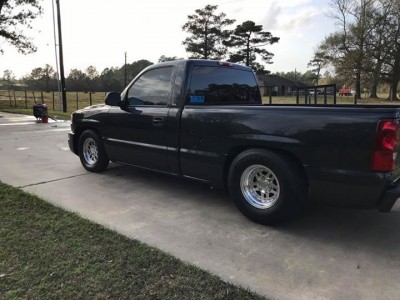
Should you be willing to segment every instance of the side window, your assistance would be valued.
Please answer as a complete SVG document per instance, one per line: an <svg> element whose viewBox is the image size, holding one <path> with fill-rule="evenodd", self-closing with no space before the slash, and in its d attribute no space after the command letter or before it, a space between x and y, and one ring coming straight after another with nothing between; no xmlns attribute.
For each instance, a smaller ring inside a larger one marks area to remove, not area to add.
<svg viewBox="0 0 400 300"><path fill-rule="evenodd" d="M165 67L157 69L152 69L145 73L129 88L128 93L127 100L130 106L135 105L167 105L171 92L171 79L173 68L172 66L170 67Z"/></svg>
<svg viewBox="0 0 400 300"><path fill-rule="evenodd" d="M257 83L254 74L250 71L249 71L226 67L202 67L201 66L193 68L187 103L192 104L256 104L261 103L261 98Z"/></svg>

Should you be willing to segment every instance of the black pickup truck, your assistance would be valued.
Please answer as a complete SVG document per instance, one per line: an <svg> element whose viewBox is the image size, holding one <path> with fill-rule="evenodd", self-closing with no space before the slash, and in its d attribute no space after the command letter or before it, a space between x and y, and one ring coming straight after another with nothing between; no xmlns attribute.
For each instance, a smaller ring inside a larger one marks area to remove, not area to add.
<svg viewBox="0 0 400 300"><path fill-rule="evenodd" d="M78 155L84 168L89 171L98 172L103 171L110 161L141 167L205 182L215 186L228 188L239 210L252 220L264 224L270 224L295 216L309 200L350 207L377 208L382 211L390 211L400 194L399 175L398 143L400 138L400 106L263 105L255 76L250 68L231 63L202 60L185 60L152 65L144 70L120 93L112 92L107 95L104 105L97 105L73 112L69 144L71 151Z"/></svg>

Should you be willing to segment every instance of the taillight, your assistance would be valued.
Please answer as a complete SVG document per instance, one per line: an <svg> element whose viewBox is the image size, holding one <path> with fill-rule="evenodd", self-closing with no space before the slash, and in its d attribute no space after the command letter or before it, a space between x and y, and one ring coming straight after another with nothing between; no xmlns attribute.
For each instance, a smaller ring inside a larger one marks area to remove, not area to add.
<svg viewBox="0 0 400 300"><path fill-rule="evenodd" d="M394 171L395 167L395 161L397 153L397 148L400 137L400 129L398 120L380 120L378 124L373 154L372 167L372 171L385 172L389 172Z"/></svg>

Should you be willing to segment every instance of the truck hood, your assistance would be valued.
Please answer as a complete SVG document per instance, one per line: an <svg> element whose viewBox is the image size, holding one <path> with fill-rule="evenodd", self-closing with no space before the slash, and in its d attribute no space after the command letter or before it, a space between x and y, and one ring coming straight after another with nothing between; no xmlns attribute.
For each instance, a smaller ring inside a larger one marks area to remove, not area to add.
<svg viewBox="0 0 400 300"><path fill-rule="evenodd" d="M72 121L73 123L80 122L86 120L96 120L100 121L100 120L104 121L111 107L107 105L103 104L99 104L97 105L92 105L76 111L72 113Z"/></svg>

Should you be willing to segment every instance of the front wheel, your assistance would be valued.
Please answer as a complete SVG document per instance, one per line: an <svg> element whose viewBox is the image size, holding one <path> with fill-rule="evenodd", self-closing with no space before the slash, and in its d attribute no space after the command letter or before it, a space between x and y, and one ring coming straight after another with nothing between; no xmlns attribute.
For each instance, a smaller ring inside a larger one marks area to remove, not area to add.
<svg viewBox="0 0 400 300"><path fill-rule="evenodd" d="M103 171L107 167L109 163L109 159L106 153L103 145L100 138L94 131L90 130L85 130L81 135L79 139L79 154L80 160L82 164L85 169L91 172L99 172Z"/></svg>
<svg viewBox="0 0 400 300"><path fill-rule="evenodd" d="M271 151L256 149L252 149L239 154L233 162L230 168L228 176L228 185L230 192L234 199L236 205L241 212L250 219L261 224L271 224L289 219L296 215L300 210L305 202L306 194L306 183L305 175L295 163L289 158Z"/></svg>

